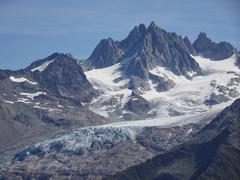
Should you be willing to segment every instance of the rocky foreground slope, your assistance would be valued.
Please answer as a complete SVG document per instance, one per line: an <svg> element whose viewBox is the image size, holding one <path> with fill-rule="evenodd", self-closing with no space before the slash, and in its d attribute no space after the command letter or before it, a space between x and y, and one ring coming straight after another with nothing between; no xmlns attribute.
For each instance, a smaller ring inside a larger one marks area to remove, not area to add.
<svg viewBox="0 0 240 180"><path fill-rule="evenodd" d="M230 106L226 108L218 115L214 113L211 115L207 114L201 117L190 117L167 124L162 125L140 126L136 123L135 125L127 124L111 124L103 126L85 128L63 134L56 137L28 147L18 152L12 157L12 161L4 164L2 168L2 178L13 178L62 179L66 178L75 179L100 179L104 178L111 179L163 179L167 178L178 179L205 178L226 179L226 177L239 178L239 163L238 159L239 155L239 140L240 100L238 99ZM135 167L134 164L142 164ZM153 160L146 160L153 157Z"/></svg>
<svg viewBox="0 0 240 180"><path fill-rule="evenodd" d="M202 129L188 142L167 153L157 156L152 159L147 161L142 164L130 168L111 177L106 179L119 179L123 180L132 179L201 179L240 179L240 148L239 144L240 140L240 132L239 128L240 118L240 99L238 99L230 106L224 109L221 113Z"/></svg>

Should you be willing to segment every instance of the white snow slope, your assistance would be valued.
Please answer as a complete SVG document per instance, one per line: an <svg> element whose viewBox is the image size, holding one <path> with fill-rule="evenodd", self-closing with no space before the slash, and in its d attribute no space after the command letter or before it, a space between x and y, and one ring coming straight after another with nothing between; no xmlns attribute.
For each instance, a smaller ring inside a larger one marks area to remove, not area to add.
<svg viewBox="0 0 240 180"><path fill-rule="evenodd" d="M172 111L178 112L178 115L197 114L213 110L220 110L232 103L235 98L232 98L227 102L212 106L208 106L204 102L213 92L218 94L217 89L211 85L211 82L215 82L219 86L227 86L231 79L240 76L239 68L235 64L236 58L235 55L227 59L219 61L215 61L197 56L192 56L199 64L204 71L204 76L194 76L194 72L190 72L193 76L191 80L187 79L183 76L178 76L163 67L158 66L150 71L153 74L166 77L174 81L176 87L164 92L156 92L155 85L152 81L149 81L151 89L148 91L143 91L141 96L150 102L153 108L149 113L149 115L153 114L157 114L156 118L166 118L172 116L169 112ZM89 106L91 110L106 117L112 117L111 112L120 107L124 107L124 104L128 102L132 91L126 87L129 81L121 72L121 64L116 64L106 68L96 69L86 72L86 76L94 86L103 93L98 99L94 99ZM239 83L230 87L240 92L240 88Z"/></svg>

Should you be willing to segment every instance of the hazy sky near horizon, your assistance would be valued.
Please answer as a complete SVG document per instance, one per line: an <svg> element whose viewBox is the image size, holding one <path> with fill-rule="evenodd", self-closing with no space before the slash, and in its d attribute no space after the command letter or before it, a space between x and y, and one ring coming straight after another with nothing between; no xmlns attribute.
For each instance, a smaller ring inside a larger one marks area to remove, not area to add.
<svg viewBox="0 0 240 180"><path fill-rule="evenodd" d="M69 53L78 58L87 58L100 40L104 38L111 37L116 40L120 40L126 37L131 29L136 25L143 23L147 26L153 21L162 28L168 31L176 33L183 36L187 35L192 41L196 39L199 32L206 32L210 38L216 41L230 41L235 47L240 48L240 0L147 0L123 0L119 1L109 0L40 0L0 0L0 69L18 69L26 67L32 62L36 60L47 56L54 52L60 52Z"/></svg>

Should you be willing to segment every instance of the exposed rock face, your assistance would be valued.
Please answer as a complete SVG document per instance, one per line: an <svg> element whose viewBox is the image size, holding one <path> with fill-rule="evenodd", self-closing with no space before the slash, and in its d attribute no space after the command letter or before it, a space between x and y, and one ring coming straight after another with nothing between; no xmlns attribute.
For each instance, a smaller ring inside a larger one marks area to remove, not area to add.
<svg viewBox="0 0 240 180"><path fill-rule="evenodd" d="M240 52L237 52L236 55L237 55L236 64L240 69Z"/></svg>
<svg viewBox="0 0 240 180"><path fill-rule="evenodd" d="M132 167L107 179L178 179L227 179L230 177L234 179L239 179L240 177L239 170L240 172L240 148L239 144L240 136L239 128L240 118L240 99L238 99L229 107L228 107L217 116L212 122L207 125L194 136L193 140L166 154L159 155L148 161L140 165Z"/></svg>
<svg viewBox="0 0 240 180"><path fill-rule="evenodd" d="M187 71L193 71L198 73L202 72L198 64L195 60L190 57L189 53L190 51L184 40L179 36L174 33L169 33L165 31L158 27L155 23L151 23L146 31L144 36L140 42L141 43L139 54L133 59L139 63L141 62L142 66L148 70L152 68L157 65L165 67L169 69L173 72L178 75L182 75L187 76Z"/></svg>
<svg viewBox="0 0 240 180"><path fill-rule="evenodd" d="M81 67L77 63L75 59L68 55L55 53L50 56L44 59L35 62L26 69L32 71L34 79L42 86L46 88L55 94L62 96L62 97L73 98L77 100L87 102L85 101L90 101L93 97L97 95L97 91L93 88L87 79ZM45 62L51 62L44 71L35 70L34 67L37 67L39 63L42 64Z"/></svg>
<svg viewBox="0 0 240 180"><path fill-rule="evenodd" d="M108 67L119 62L122 66L121 70L124 75L130 79L130 89L140 93L139 89L147 90L150 88L148 81L150 80L157 84L157 89L160 91L165 91L175 86L174 84L170 79L156 76L150 73L152 69L158 66L164 67L177 75L182 75L190 79L189 72L194 72L195 75L200 75L202 71L198 64L189 54L195 54L194 48L192 47L191 43L187 37L183 38L174 33L169 33L160 28L159 28L153 21L147 29L143 23L133 29L125 39L119 42L112 39L111 38L103 40L99 43L86 62L96 68Z"/></svg>
<svg viewBox="0 0 240 180"><path fill-rule="evenodd" d="M187 77L187 71L193 71L200 75L201 70L198 64L189 54L195 54L194 50L190 42L187 37L184 39L174 33L169 33L159 28L153 21L147 29L142 23L134 28L130 33L127 38L122 41L118 42L113 41L112 39L102 40L88 59L88 62L97 68L102 67L106 67L114 64L118 62L126 64L125 66L126 74L133 76L137 76L143 79L148 78L148 71L157 65L165 67L169 69L178 75L183 75ZM128 63L126 63L126 59L130 59Z"/></svg>
<svg viewBox="0 0 240 180"><path fill-rule="evenodd" d="M46 136L45 135L73 127L80 127L99 124L103 124L109 121L98 115L90 111L81 104L82 102L89 101L98 94L86 78L86 77L80 66L77 64L75 59L68 55L55 53L48 57L37 61L33 63L26 69L16 71L0 70L0 144L0 148L2 151L12 145L19 142L20 144L23 139Z"/></svg>
<svg viewBox="0 0 240 180"><path fill-rule="evenodd" d="M149 102L137 94L135 93L133 93L131 97L127 103L126 104L124 108L125 111L129 112L129 116L133 116L144 118L150 109L151 109L150 104ZM126 114L125 115L126 117Z"/></svg>
<svg viewBox="0 0 240 180"><path fill-rule="evenodd" d="M175 86L175 82L174 84L173 80L166 78L168 77L163 77L157 76L153 74L150 73L149 76L153 83L157 84L156 89L158 92L167 91L174 87Z"/></svg>
<svg viewBox="0 0 240 180"><path fill-rule="evenodd" d="M104 39L100 41L100 42L94 50L90 57L89 56L88 60L91 64L93 66L97 68L101 68L110 66L114 64L121 58L124 53L118 46L118 43L113 40L114 39L109 38L108 39Z"/></svg>
<svg viewBox="0 0 240 180"><path fill-rule="evenodd" d="M212 92L209 96L205 101L205 104L210 105L210 106L218 104L229 101L231 98L235 98L239 97L239 93L236 86L238 86L238 85L240 81L239 76L240 76L238 73L234 72L229 72L227 73L232 73L234 76L235 77L231 78L227 85L227 86L222 85L218 85L217 82L218 81L212 80L210 83L210 84L215 90L215 92Z"/></svg>
<svg viewBox="0 0 240 180"><path fill-rule="evenodd" d="M196 55L196 52L192 45L192 44L188 38L187 36L185 37L183 38L185 39L183 39L188 48L188 49L190 53L190 54L195 55Z"/></svg>
<svg viewBox="0 0 240 180"><path fill-rule="evenodd" d="M230 43L226 42L222 42L216 43L207 37L206 33L203 33L201 32L198 37L197 39L193 44L193 46L195 50L197 55L203 56L203 57L212 59L213 60L222 60L228 58L234 54L234 49L232 45Z"/></svg>
<svg viewBox="0 0 240 180"><path fill-rule="evenodd" d="M229 101L230 99L227 95L221 94L217 94L213 92L208 99L206 99L205 103L208 105L213 105L220 104L220 103Z"/></svg>

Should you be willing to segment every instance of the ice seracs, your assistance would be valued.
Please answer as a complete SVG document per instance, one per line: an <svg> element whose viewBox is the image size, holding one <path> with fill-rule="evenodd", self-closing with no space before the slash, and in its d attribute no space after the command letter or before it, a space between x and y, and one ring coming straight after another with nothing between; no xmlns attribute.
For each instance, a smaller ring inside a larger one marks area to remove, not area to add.
<svg viewBox="0 0 240 180"><path fill-rule="evenodd" d="M39 150L47 153L56 148L62 149L60 151L71 152L78 152L86 153L91 150L92 151L99 151L99 148L94 148L97 144L102 149L107 149L129 140L134 141L139 133L141 132L141 128L133 127L123 127L125 128L119 127L88 127L86 128L82 128L60 136L53 139L49 140L36 144L32 146L29 146L15 154L14 160L22 161L27 157L33 155L35 150Z"/></svg>
<svg viewBox="0 0 240 180"><path fill-rule="evenodd" d="M18 77L10 76L9 79L14 82L20 83L25 82L27 82L33 85L36 85L38 83L36 82L31 81L26 78L22 77Z"/></svg>

